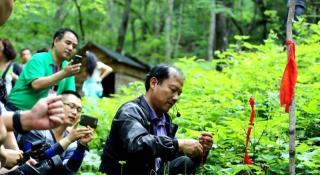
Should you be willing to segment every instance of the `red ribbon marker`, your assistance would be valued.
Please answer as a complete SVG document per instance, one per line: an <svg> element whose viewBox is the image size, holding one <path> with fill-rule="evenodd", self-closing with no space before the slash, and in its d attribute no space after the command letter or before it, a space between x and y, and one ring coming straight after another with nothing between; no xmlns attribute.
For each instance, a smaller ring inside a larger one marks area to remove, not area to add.
<svg viewBox="0 0 320 175"><path fill-rule="evenodd" d="M290 106L294 96L295 85L296 83L298 71L297 70L297 65L295 61L295 45L293 41L289 40L287 40L286 43L289 49L287 64L284 72L283 75L281 83L279 96L280 100L280 104L281 106L285 106L285 112L289 113L289 106Z"/></svg>
<svg viewBox="0 0 320 175"><path fill-rule="evenodd" d="M253 124L255 114L254 105L254 101L253 97L250 97L249 103L250 103L251 108L251 112L249 121L249 125L247 131L246 139L245 150L244 160L245 164L251 164L253 163L248 154L248 145L250 138L250 136Z"/></svg>

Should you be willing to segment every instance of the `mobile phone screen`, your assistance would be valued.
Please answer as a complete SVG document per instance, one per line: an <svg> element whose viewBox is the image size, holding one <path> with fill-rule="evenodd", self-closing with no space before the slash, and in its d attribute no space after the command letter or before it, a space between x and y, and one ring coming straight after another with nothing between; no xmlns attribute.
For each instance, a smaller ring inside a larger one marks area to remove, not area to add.
<svg viewBox="0 0 320 175"><path fill-rule="evenodd" d="M82 62L82 56L80 55L75 55L72 59L72 61L73 59L72 64L78 64Z"/></svg>
<svg viewBox="0 0 320 175"><path fill-rule="evenodd" d="M97 129L98 119L93 117L92 117L88 115L81 115L80 122L79 124L83 126L90 126L90 127L95 129L96 127Z"/></svg>

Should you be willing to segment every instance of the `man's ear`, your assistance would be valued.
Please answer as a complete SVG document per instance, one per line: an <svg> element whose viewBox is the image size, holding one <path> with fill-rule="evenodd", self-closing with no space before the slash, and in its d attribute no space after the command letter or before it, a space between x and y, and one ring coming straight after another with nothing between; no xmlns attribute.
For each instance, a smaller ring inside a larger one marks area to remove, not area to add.
<svg viewBox="0 0 320 175"><path fill-rule="evenodd" d="M150 88L153 89L158 85L158 81L156 77L152 77L150 80Z"/></svg>

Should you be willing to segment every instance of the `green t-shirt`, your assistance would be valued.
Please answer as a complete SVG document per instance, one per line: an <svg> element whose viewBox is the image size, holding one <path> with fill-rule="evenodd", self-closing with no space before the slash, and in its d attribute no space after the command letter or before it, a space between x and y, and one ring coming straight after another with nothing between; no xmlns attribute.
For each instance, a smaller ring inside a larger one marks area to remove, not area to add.
<svg viewBox="0 0 320 175"><path fill-rule="evenodd" d="M40 90L36 90L32 89L31 84L37 78L49 76L55 73L55 67L53 59L52 52L42 52L44 53L39 53L32 56L32 57L24 67L22 72L19 77L19 78L14 87L9 95L9 102L13 104L17 108L21 110L31 109L36 102L40 99L48 96L49 92L55 88L53 87L47 88ZM58 87L56 93L59 94L66 90L75 90L75 79L73 75L69 77L65 78L58 82ZM59 70L62 69L68 65L68 61L63 61Z"/></svg>

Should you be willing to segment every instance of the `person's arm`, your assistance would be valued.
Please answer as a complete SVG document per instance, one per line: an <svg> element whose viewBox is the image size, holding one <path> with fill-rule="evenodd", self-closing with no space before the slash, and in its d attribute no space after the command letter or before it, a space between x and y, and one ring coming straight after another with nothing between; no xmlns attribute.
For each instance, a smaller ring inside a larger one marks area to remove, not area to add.
<svg viewBox="0 0 320 175"><path fill-rule="evenodd" d="M73 65L74 64L70 64L63 69L56 73L55 74L43 77L40 77L36 79L31 82L31 87L35 90L40 90L42 89L49 88L54 85L58 83L60 81L65 78L76 74L79 73L80 69L81 63Z"/></svg>
<svg viewBox="0 0 320 175"><path fill-rule="evenodd" d="M101 81L114 70L109 66L101 62L98 62L99 65L100 63L99 67L101 71L100 78Z"/></svg>
<svg viewBox="0 0 320 175"><path fill-rule="evenodd" d="M64 150L66 150L68 146L79 138L80 138L88 134L92 134L92 130L91 132L89 128L78 128L74 129L71 129L71 130L67 137L65 137L59 141L60 144Z"/></svg>
<svg viewBox="0 0 320 175"><path fill-rule="evenodd" d="M2 118L1 116L0 119L0 147L2 145L5 140L5 139L7 135L7 130Z"/></svg>
<svg viewBox="0 0 320 175"><path fill-rule="evenodd" d="M8 134L5 140L4 145L6 149L19 150L19 148L15 137L13 132L11 131L12 132L8 132Z"/></svg>
<svg viewBox="0 0 320 175"><path fill-rule="evenodd" d="M15 120L15 126L21 125L21 131L28 131L34 129L48 129L56 127L63 123L64 114L63 110L63 104L61 100L61 96L49 96L51 97L44 98L40 100L35 104L31 110L27 111L21 111L20 113L16 112L15 113L11 112L3 112L1 115L4 124L8 132L18 128L14 128L14 114L17 115L21 115L17 118L21 120Z"/></svg>
<svg viewBox="0 0 320 175"><path fill-rule="evenodd" d="M80 139L77 143L77 145L76 149L70 148L67 149L66 152L65 156L63 158L63 162L66 175L67 174L71 174L77 172L80 167L82 162L85 155L85 151L89 148L87 148L87 143L91 141L93 136L93 129L89 128L86 128L88 132L80 137Z"/></svg>

